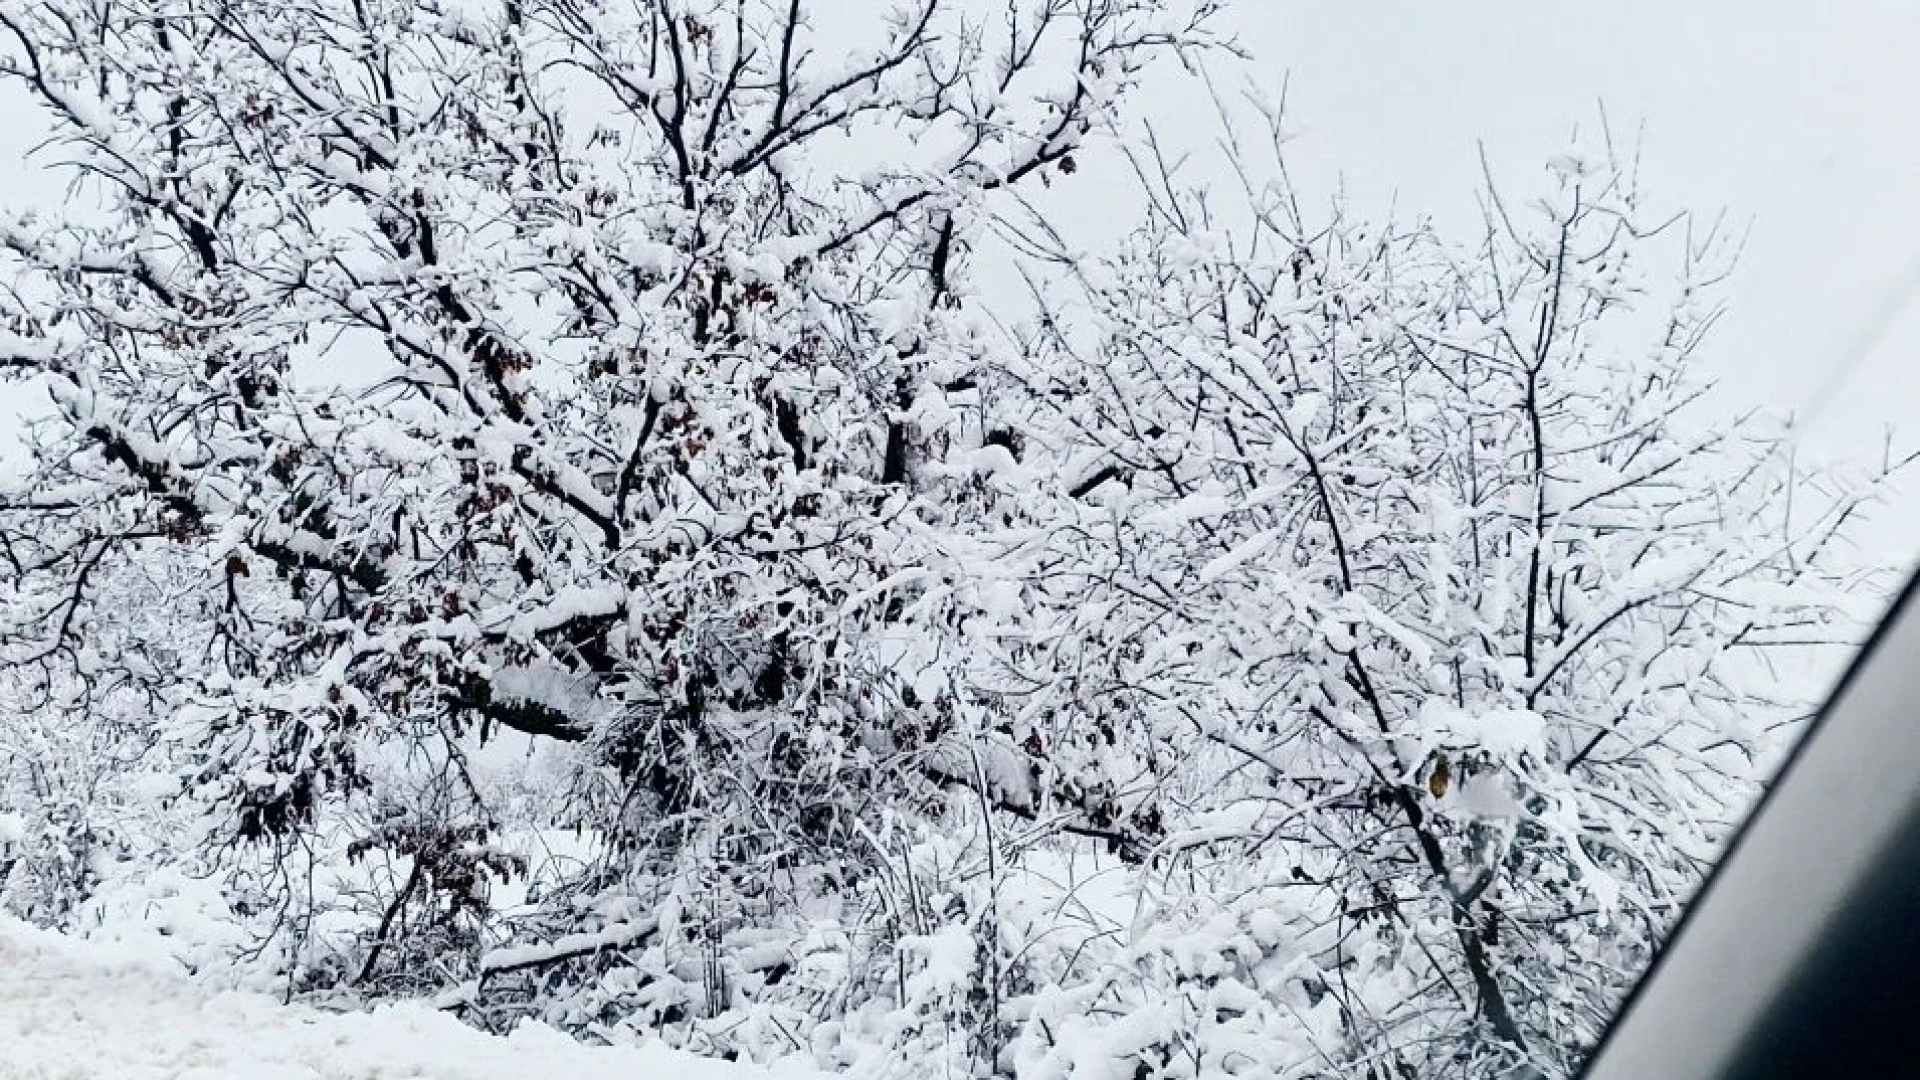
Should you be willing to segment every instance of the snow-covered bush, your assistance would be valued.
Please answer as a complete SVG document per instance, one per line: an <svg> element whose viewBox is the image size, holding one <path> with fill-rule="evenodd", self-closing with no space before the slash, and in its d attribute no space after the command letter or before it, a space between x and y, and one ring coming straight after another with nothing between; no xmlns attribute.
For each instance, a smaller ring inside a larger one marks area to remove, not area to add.
<svg viewBox="0 0 1920 1080"><path fill-rule="evenodd" d="M1847 639L1861 624L1832 541L1876 490L1883 473L1799 475L1784 428L1760 416L1701 427L1703 382L1691 362L1717 311L1711 288L1726 269L1726 238L1678 219L1654 229L1628 169L1576 150L1553 159L1545 197L1521 206L1487 194L1485 232L1462 245L1429 225L1310 219L1285 185L1248 184L1239 198L1156 179L1149 222L1112 259L1078 263L1024 343L1034 469L1056 477L1048 540L1029 564L1032 617L1008 659L1046 756L1102 758L1122 817L1165 824L1144 862L1164 910L1121 959L1130 973L1082 1011L1158 1076L1334 1068L1353 1076L1485 1076L1529 1065L1558 1076L1579 1061L1754 795L1781 728L1806 712L1818 680L1770 670L1769 656ZM1027 1030L1028 1053L1064 1069L1048 1035Z"/></svg>

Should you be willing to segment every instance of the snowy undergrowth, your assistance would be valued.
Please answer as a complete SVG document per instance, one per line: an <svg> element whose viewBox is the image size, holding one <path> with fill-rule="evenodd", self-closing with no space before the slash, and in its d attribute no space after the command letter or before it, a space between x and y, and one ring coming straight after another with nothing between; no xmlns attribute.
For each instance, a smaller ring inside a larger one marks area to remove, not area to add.
<svg viewBox="0 0 1920 1080"><path fill-rule="evenodd" d="M552 1029L529 1021L505 1037L482 1034L421 1003L402 1003L367 1012L330 1013L245 993L207 993L150 956L93 942L83 942L0 918L0 1078L15 1080L365 1080L390 1077L431 1077L435 1080L518 1080L531 1075L563 1075L576 1080L604 1080L640 1076L696 1080L769 1080L810 1075L796 1068L767 1069L700 1058L659 1045L589 1048Z"/></svg>

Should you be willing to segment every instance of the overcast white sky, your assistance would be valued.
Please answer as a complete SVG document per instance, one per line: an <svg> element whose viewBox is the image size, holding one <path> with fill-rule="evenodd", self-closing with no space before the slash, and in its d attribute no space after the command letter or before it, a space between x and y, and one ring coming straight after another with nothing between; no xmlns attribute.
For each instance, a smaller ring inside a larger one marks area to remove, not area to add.
<svg viewBox="0 0 1920 1080"><path fill-rule="evenodd" d="M1291 73L1290 112L1303 131L1295 157L1341 168L1358 193L1396 192L1402 206L1460 209L1479 177L1475 141L1484 139L1500 171L1531 180L1522 170L1559 147L1577 121L1590 128L1602 101L1617 131L1645 122L1643 176L1656 198L1677 208L1726 209L1754 224L1749 248L1729 298L1733 308L1712 350L1715 365L1745 393L1777 402L1805 401L1826 386L1891 295L1920 291L1920 30L1920 4L1910 0L1846 0L1832 4L1773 0L1614 0L1601 4L1545 0L1478 0L1463 4L1384 0L1342 4L1296 0L1240 0L1233 13L1243 40L1277 75ZM1827 418L1853 429L1904 415L1920 395L1920 304L1911 301L1827 406Z"/></svg>
<svg viewBox="0 0 1920 1080"><path fill-rule="evenodd" d="M1660 203L1677 209L1728 210L1754 226L1744 262L1728 293L1730 308L1707 358L1725 381L1730 403L1825 404L1810 437L1818 447L1857 448L1889 422L1906 420L1920 401L1920 64L1920 0L1611 0L1603 4L1550 0L1487 0L1442 5L1426 0L1230 0L1229 23L1259 60L1251 74L1272 87L1289 80L1289 117L1300 135L1289 151L1295 171L1324 183L1340 175L1362 210L1386 205L1465 218L1480 177L1477 145L1483 140L1502 180L1520 187L1537 181L1536 164L1563 145L1576 123L1591 129L1602 101L1618 133L1644 123L1643 180ZM0 96L0 202L26 197L16 164L36 126L21 116L9 93ZM1171 130L1207 131L1212 118L1191 116L1203 101L1171 76L1162 90L1137 103ZM1920 497L1908 497L1892 541L1907 556L1920 554ZM1910 421L1906 444L1920 443L1920 421Z"/></svg>

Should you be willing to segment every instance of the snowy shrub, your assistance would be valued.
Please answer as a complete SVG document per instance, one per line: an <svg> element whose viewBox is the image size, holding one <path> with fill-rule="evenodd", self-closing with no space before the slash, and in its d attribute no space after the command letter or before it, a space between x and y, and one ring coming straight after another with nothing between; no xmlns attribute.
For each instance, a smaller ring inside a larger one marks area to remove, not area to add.
<svg viewBox="0 0 1920 1080"><path fill-rule="evenodd" d="M1168 906L1117 960L1126 967L1081 1018L1152 1075L1290 1075L1287 1063L1357 1076L1484 1076L1523 1067L1560 1075L1576 1065L1754 795L1780 728L1809 709L1810 678L1781 679L1768 664L1847 637L1858 624L1834 538L1874 494L1882 473L1797 475L1781 426L1760 416L1709 429L1693 421L1706 388L1689 364L1716 312L1709 289L1725 271L1725 237L1651 226L1628 170L1575 152L1553 159L1546 197L1511 207L1489 192L1485 233L1464 247L1429 226L1308 220L1285 187L1254 188L1240 203L1163 175L1148 186L1151 219L1112 259L1079 263L1043 301L1054 317L1027 333L1021 361L1038 472L1059 478L1035 519L1052 525L1029 566L1032 616L1007 660L1045 756L1101 760L1118 818L1164 826L1142 861ZM1026 1032L1032 1059L1077 1076L1080 1049ZM1678 256L1673 277L1644 261L1664 243Z"/></svg>

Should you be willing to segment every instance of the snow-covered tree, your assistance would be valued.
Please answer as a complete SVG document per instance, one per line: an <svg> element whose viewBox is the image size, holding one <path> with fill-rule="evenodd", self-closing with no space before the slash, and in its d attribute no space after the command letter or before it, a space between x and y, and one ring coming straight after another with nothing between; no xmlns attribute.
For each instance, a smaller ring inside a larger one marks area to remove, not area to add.
<svg viewBox="0 0 1920 1080"><path fill-rule="evenodd" d="M1127 0L1012 2L988 18L936 0L862 12L796 2L414 4L363 0L8 4L9 73L50 111L79 183L69 214L16 216L0 236L17 269L0 366L47 389L58 415L35 432L35 469L5 499L7 658L87 680L133 678L167 685L175 743L193 748L192 800L229 812L240 837L281 839L310 826L321 803L376 791L370 754L410 756L458 790L470 741L498 730L585 744L624 779L602 824L658 864L682 852L720 853L741 883L858 848L856 818L977 779L957 766L955 710L914 703L913 671L955 604L925 601L928 580L966 575L945 532L973 503L969 478L930 470L965 431L912 412L926 387L964 385L980 351L967 308L966 260L977 223L1000 191L1074 170L1073 152L1155 53L1202 44L1206 7ZM159 546L182 552L175 662L156 668L97 653L91 631L118 616L103 578ZM425 844L409 821L363 842ZM482 791L454 819L489 824Z"/></svg>
<svg viewBox="0 0 1920 1080"><path fill-rule="evenodd" d="M1683 217L1652 227L1629 169L1602 152L1555 157L1545 198L1517 206L1486 195L1484 233L1463 247L1431 226L1313 219L1263 153L1281 144L1277 117L1270 146L1236 147L1242 184L1224 191L1184 185L1139 153L1151 217L1114 259L1056 259L1070 271L1024 349L1036 455L1058 480L1046 554L1034 561L1035 625L1013 667L1033 688L1026 710L1054 756L1104 759L1122 814L1166 824L1147 883L1170 924L1209 928L1200 939L1158 926L1123 961L1136 976L1107 983L1152 1033L1129 1051L1186 1076L1257 1062L1281 1075L1486 1076L1529 1064L1557 1076L1579 1060L1752 799L1774 736L1810 707L1805 649L1846 640L1860 627L1834 537L1875 493L1879 473L1797 475L1784 428L1758 415L1703 429L1705 383L1692 361L1718 311L1711 289L1728 268L1728 236ZM1031 1051L1045 1060L1058 1033L1028 1027ZM1056 1013L1054 1026L1105 1023Z"/></svg>

